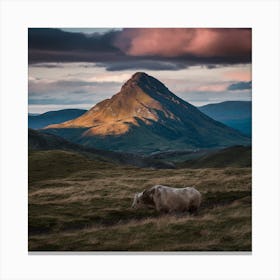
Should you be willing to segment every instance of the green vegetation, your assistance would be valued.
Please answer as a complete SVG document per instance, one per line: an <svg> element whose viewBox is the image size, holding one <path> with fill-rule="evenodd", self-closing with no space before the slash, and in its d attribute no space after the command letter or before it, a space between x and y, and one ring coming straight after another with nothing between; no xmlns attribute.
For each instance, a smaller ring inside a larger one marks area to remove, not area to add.
<svg viewBox="0 0 280 280"><path fill-rule="evenodd" d="M36 251L208 251L251 251L251 168L189 169L185 168L164 170L150 169L142 169L134 167L116 165L96 159L91 160L78 153L57 150L53 151L29 151L29 251ZM163 215L151 210L137 210L130 208L134 193L156 184L162 184L174 187L195 186L203 195L202 207L197 215L182 214L174 215Z"/></svg>
<svg viewBox="0 0 280 280"><path fill-rule="evenodd" d="M81 171L84 170L109 168L114 165L110 163L100 160L91 160L81 154L67 151L59 150L54 150L50 151L35 151L37 152L29 151L29 159L28 163L29 171L28 175L29 179L29 186L31 186L34 181L50 179L64 178Z"/></svg>
<svg viewBox="0 0 280 280"><path fill-rule="evenodd" d="M207 153L201 157L187 160L183 162L177 163L178 167L185 168L221 168L226 166L229 167L250 167L252 163L252 150L251 146L232 146L234 147L229 147L221 150L215 151L211 153Z"/></svg>

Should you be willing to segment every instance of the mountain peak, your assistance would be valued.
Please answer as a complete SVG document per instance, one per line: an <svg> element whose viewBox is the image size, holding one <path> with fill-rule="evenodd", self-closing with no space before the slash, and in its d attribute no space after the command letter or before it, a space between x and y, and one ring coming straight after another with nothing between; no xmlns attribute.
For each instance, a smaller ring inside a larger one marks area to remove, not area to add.
<svg viewBox="0 0 280 280"><path fill-rule="evenodd" d="M165 91L169 89L165 86L165 85L155 78L149 75L144 72L137 72L132 75L132 77L126 82L125 82L121 89L121 90L130 89L138 86L139 87L144 90L147 91L151 90L154 91Z"/></svg>
<svg viewBox="0 0 280 280"><path fill-rule="evenodd" d="M144 78L151 77L149 75L144 72L137 72L133 74L131 78L131 79L135 80L139 80Z"/></svg>
<svg viewBox="0 0 280 280"><path fill-rule="evenodd" d="M173 112L173 103L181 104L181 107L190 107L187 103L177 97L172 93L168 89L165 85L155 78L143 72L135 72L132 76L122 87L121 90L110 99L105 100L97 104L86 113L80 117L70 121L61 124L48 126L48 128L83 127L92 128L83 134L86 135L121 135L127 133L132 126L139 126L140 124L151 125L155 122L164 122L168 119L175 120L177 112ZM179 115L177 119L181 119Z"/></svg>

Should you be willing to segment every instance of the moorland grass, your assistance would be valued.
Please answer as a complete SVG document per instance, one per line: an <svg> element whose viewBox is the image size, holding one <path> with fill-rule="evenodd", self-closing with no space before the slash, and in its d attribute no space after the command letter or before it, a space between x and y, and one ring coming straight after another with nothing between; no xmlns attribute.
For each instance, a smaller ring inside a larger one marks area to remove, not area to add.
<svg viewBox="0 0 280 280"><path fill-rule="evenodd" d="M145 169L126 166L114 165L110 163L96 160L90 160L78 154L64 151L34 151L29 153L29 207L28 211L29 235L28 247L30 251L251 251L251 168L173 169L167 170ZM131 208L132 200L135 192L139 192L156 184L162 184L174 187L195 186L202 194L203 200L200 211L195 215L184 214L170 215L160 214L153 210L147 209L136 210Z"/></svg>

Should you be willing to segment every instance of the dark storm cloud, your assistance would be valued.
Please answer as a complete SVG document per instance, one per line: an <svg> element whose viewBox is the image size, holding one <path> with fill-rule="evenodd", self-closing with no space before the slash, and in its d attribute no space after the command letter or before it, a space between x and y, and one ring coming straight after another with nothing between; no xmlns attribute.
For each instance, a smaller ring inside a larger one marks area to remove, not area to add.
<svg viewBox="0 0 280 280"><path fill-rule="evenodd" d="M59 80L57 81L52 83L53 85L63 87L74 87L91 86L99 86L103 84L104 85L110 86L121 85L121 83L115 82L94 82L90 81L72 80Z"/></svg>
<svg viewBox="0 0 280 280"><path fill-rule="evenodd" d="M248 81L250 82L240 82L229 85L227 89L232 91L237 90L247 90L252 88L252 81Z"/></svg>
<svg viewBox="0 0 280 280"><path fill-rule="evenodd" d="M159 29L151 28L131 28L120 30L113 30L106 33L98 33L88 34L63 31L59 29L43 28L29 28L28 38L29 60L29 64L51 62L93 62L106 67L107 71L113 71L131 69L164 70L177 70L186 68L195 65L204 65L210 69L216 66L228 64L245 63L251 63L251 29L228 29L220 28L214 29L176 28L172 29L168 28Z"/></svg>
<svg viewBox="0 0 280 280"><path fill-rule="evenodd" d="M131 70L145 69L148 70L178 70L188 68L186 64L178 62L172 61L169 62L167 61L147 60L136 60L132 61L115 62L107 63L101 63L97 66L101 66L106 68L106 70L110 71Z"/></svg>
<svg viewBox="0 0 280 280"><path fill-rule="evenodd" d="M32 67L41 68L64 68L64 65L60 63L35 63L37 64L33 64Z"/></svg>
<svg viewBox="0 0 280 280"><path fill-rule="evenodd" d="M209 69L213 69L217 68L217 65L214 65L210 64L205 66L207 67L205 68Z"/></svg>
<svg viewBox="0 0 280 280"><path fill-rule="evenodd" d="M29 28L28 32L28 45L30 49L46 50L55 51L61 51L84 50L91 51L110 52L118 50L117 48L113 46L112 41L116 35L120 31L114 31L102 34L98 33L94 33L90 35L86 35L82 33L78 33L66 32L59 29L43 28Z"/></svg>
<svg viewBox="0 0 280 280"><path fill-rule="evenodd" d="M28 35L29 63L52 62L86 62L109 61L117 59L117 55L121 55L121 51L113 45L113 40L119 31L113 31L102 34L98 33L94 33L90 35L79 33L68 32L57 29L45 28L29 28Z"/></svg>

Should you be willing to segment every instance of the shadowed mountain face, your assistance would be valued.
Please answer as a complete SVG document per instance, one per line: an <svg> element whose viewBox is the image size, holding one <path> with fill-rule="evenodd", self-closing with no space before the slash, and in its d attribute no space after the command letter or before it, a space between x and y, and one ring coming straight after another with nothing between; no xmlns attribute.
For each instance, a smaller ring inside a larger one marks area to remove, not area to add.
<svg viewBox="0 0 280 280"><path fill-rule="evenodd" d="M204 114L195 107L176 96L162 83L156 79L144 73L138 72L133 75L131 79L124 84L119 92L110 99L102 101L78 118L60 124L52 125L45 128L50 132L62 136L71 141L81 144L109 150L149 153L157 151L164 151L177 149L187 149L209 147L220 147L241 144L248 144L250 140L236 131L212 119Z"/></svg>

